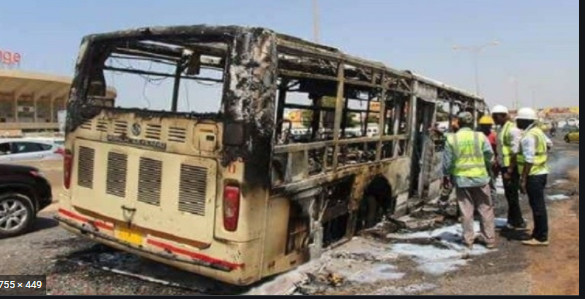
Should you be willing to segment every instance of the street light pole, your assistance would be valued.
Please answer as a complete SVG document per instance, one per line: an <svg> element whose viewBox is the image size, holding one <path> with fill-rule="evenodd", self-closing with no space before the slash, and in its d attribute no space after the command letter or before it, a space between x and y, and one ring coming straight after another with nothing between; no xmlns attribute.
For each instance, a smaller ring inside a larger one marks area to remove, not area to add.
<svg viewBox="0 0 585 299"><path fill-rule="evenodd" d="M476 93L478 95L480 95L479 71L479 55L483 49L484 49L490 46L496 46L500 44L499 41L496 40L489 43L477 46L456 46L458 45L453 46L453 50L457 51L458 50L465 50L470 52L473 56L474 70L474 74Z"/></svg>
<svg viewBox="0 0 585 299"><path fill-rule="evenodd" d="M514 107L517 111L519 108L519 83L517 78L515 77L510 77L509 80L509 82L513 84L514 90Z"/></svg>
<svg viewBox="0 0 585 299"><path fill-rule="evenodd" d="M314 41L315 43L319 43L320 39L319 20L318 1L319 0L313 0L313 29Z"/></svg>
<svg viewBox="0 0 585 299"><path fill-rule="evenodd" d="M474 75L476 94L479 95L480 95L479 76L479 50L477 51L473 51L474 69Z"/></svg>

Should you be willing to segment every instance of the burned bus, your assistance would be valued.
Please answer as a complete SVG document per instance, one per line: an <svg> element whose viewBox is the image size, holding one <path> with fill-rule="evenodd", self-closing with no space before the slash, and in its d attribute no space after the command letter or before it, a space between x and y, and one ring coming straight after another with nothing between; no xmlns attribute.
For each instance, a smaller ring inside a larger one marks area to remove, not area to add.
<svg viewBox="0 0 585 299"><path fill-rule="evenodd" d="M485 107L481 98L410 72L396 70L379 63L350 56L336 49L262 28L198 26L152 27L86 36L82 41L67 108L63 196L60 200L57 218L66 229L112 247L235 285L249 285L265 277L284 272L320 255L323 250L348 240L358 231L372 226L384 216L404 215L440 194L440 145L428 135L435 121L465 109L480 115ZM289 138L290 123L285 114L292 110L301 111L308 134L303 138ZM118 95L113 106L100 104L108 87L116 87ZM367 134L371 127L376 127L376 134Z"/></svg>

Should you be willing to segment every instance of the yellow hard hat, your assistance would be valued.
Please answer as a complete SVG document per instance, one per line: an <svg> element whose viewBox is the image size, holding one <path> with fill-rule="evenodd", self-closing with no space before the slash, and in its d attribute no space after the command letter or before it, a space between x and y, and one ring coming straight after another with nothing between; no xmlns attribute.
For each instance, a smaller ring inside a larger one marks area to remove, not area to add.
<svg viewBox="0 0 585 299"><path fill-rule="evenodd" d="M487 115L480 118L479 123L481 125L493 125L494 123L493 118Z"/></svg>

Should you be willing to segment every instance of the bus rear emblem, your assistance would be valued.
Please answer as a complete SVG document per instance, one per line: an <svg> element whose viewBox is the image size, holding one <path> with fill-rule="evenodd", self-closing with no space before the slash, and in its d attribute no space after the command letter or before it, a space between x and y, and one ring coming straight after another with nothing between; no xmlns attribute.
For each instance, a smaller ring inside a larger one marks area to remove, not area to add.
<svg viewBox="0 0 585 299"><path fill-rule="evenodd" d="M141 127L139 123L134 123L132 126L131 130L134 136L139 136L141 132Z"/></svg>

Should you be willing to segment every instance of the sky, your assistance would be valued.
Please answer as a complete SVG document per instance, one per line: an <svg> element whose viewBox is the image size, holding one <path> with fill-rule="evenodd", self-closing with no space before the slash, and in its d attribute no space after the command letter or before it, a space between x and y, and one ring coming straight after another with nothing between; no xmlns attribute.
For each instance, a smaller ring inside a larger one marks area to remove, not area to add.
<svg viewBox="0 0 585 299"><path fill-rule="evenodd" d="M478 56L479 90L489 105L500 104L513 106L517 93L520 106L552 107L559 106L579 106L579 0L331 0L318 0L320 42L356 56L382 62L393 68L410 70L459 88L475 92L474 61L470 51L454 50L454 46L479 46L498 40L498 45L484 48ZM313 39L313 0L79 0L20 0L3 2L0 8L0 50L18 52L22 54L21 70L72 76L80 41L83 35L144 26L204 24L261 26L309 40ZM117 80L117 89L124 88L136 93L135 83ZM153 97L148 90L144 89L141 96Z"/></svg>

